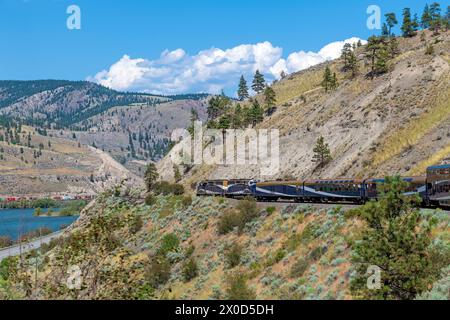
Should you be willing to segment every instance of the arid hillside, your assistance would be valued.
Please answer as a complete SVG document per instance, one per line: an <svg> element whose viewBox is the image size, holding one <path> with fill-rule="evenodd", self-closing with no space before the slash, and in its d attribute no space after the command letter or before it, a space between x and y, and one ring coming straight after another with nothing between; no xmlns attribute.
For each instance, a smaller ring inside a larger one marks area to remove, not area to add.
<svg viewBox="0 0 450 320"><path fill-rule="evenodd" d="M136 103L156 104L161 102L173 100L170 98L144 94L123 93L112 90L94 83L83 81L37 80L39 81L0 81L0 115L4 117L20 119L30 124L69 126L81 121L115 106Z"/></svg>
<svg viewBox="0 0 450 320"><path fill-rule="evenodd" d="M17 196L26 195L44 196L54 194L95 194L125 179L139 179L103 151L55 136L50 133L39 132L31 127L22 126L19 136L20 142L16 144L6 141L0 141L0 194ZM3 138L7 135L3 127L0 132Z"/></svg>
<svg viewBox="0 0 450 320"><path fill-rule="evenodd" d="M441 163L450 160L450 31L434 36L427 30L412 38L398 38L398 52L388 62L388 72L376 76L372 79L369 75L371 62L367 45L355 49L359 70L354 79L349 72L343 72L344 62L342 58L286 77L272 86L277 96L276 111L257 125L256 129L278 129L280 133L280 156L281 168L277 175L266 177L261 176L259 166L249 165L205 166L190 168L185 180L188 186L202 179L253 178L271 179L288 177L297 179L335 177L359 177L382 176L388 174L417 175L423 174L427 166ZM320 135L329 143L333 160L322 169L313 162L313 149ZM323 74L327 66L338 76L338 88L326 92L322 86ZM160 165L163 176L170 179L170 159L166 158ZM262 104L264 98L256 97ZM432 46L433 50L426 50Z"/></svg>
<svg viewBox="0 0 450 320"><path fill-rule="evenodd" d="M355 242L360 239L364 225L361 219L348 215L348 207L315 205L278 204L273 207L259 205L254 207L218 198L195 198L175 196L157 197L153 205L145 205L139 195L139 191L123 188L103 194L86 208L77 222L59 239L44 247L37 255L29 254L19 264L19 258L12 258L2 264L10 267L8 282L0 283L0 298L51 299L278 299L354 299L349 286L356 273L351 259ZM437 248L448 247L448 214L442 211L424 210L422 216L434 215L437 223L433 230L433 246ZM229 229L224 216L252 211L252 219L239 227ZM421 298L448 298L437 282L435 294L424 293ZM71 290L67 283L80 284Z"/></svg>
<svg viewBox="0 0 450 320"><path fill-rule="evenodd" d="M84 129L80 131L60 130L52 130L52 134L86 145L93 146L108 153L117 161L139 175L143 175L146 164L150 161L157 161L164 157L170 144L171 135L174 130L180 128L187 128L191 122L191 111L195 112L200 120L206 120L206 99L192 100L176 100L155 105L137 104L115 107L77 124Z"/></svg>

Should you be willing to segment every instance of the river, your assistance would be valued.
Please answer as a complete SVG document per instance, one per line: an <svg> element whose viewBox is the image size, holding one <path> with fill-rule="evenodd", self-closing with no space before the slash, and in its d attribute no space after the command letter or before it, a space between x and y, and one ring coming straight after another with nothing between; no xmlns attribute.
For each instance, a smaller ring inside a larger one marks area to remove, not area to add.
<svg viewBox="0 0 450 320"><path fill-rule="evenodd" d="M42 228L48 228L55 232L61 229L61 227L68 226L78 219L78 216L58 217L39 217L33 216L35 209L2 209L0 212L0 236L5 236L9 237L14 241L18 239L20 235ZM60 211L57 209L51 209L55 212ZM42 212L46 212L48 210L43 208Z"/></svg>

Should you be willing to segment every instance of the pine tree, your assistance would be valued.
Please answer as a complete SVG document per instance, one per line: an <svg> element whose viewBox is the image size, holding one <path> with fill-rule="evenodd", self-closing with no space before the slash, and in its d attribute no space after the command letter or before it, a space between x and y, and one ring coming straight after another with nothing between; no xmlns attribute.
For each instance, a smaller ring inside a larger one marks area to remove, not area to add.
<svg viewBox="0 0 450 320"><path fill-rule="evenodd" d="M319 168L322 168L332 160L331 153L329 146L325 141L324 137L320 136L317 141L315 146L313 150L314 154L313 158L313 162L318 163Z"/></svg>
<svg viewBox="0 0 450 320"><path fill-rule="evenodd" d="M325 89L326 93L327 92L331 89L331 84L333 80L333 76L329 67L327 66L324 72L323 78L322 85Z"/></svg>
<svg viewBox="0 0 450 320"><path fill-rule="evenodd" d="M431 232L434 222L432 218L423 218L417 206L418 199L404 194L408 184L399 177L387 177L384 185L379 185L381 196L378 202L370 202L352 213L363 220L366 226L359 240L354 243L353 250L354 254L352 260L357 272L356 276L351 282L351 290L354 296L360 299L411 300L424 291L438 278L440 269L447 263L446 259L431 246ZM367 273L370 267L376 267L381 271L379 288L368 288L369 279Z"/></svg>
<svg viewBox="0 0 450 320"><path fill-rule="evenodd" d="M174 179L176 183L180 182L182 179L182 177L179 169L177 165L173 165L174 175Z"/></svg>
<svg viewBox="0 0 450 320"><path fill-rule="evenodd" d="M430 10L428 4L426 4L421 18L421 25L422 29L426 29L430 27L431 19L432 21Z"/></svg>
<svg viewBox="0 0 450 320"><path fill-rule="evenodd" d="M435 35L439 34L440 28L441 30L442 22L441 11L440 4L436 2L435 2L430 5L430 14L431 18L430 25L430 30L434 32L432 33Z"/></svg>
<svg viewBox="0 0 450 320"><path fill-rule="evenodd" d="M157 180L159 177L159 175L155 164L152 162L147 165L146 171L144 177L145 184L147 188L147 191L150 192L152 191L153 187L157 181Z"/></svg>
<svg viewBox="0 0 450 320"><path fill-rule="evenodd" d="M386 17L386 21L388 28L388 36L393 36L392 30L398 23L395 13L388 13L384 16Z"/></svg>
<svg viewBox="0 0 450 320"><path fill-rule="evenodd" d="M199 120L199 116L197 111L193 108L191 108L190 117L190 125L187 130L193 138L195 131L195 122ZM149 137L147 132L146 132L145 136L145 140L148 144L149 140Z"/></svg>
<svg viewBox="0 0 450 320"><path fill-rule="evenodd" d="M263 91L265 87L265 80L263 75L257 70L254 77L253 82L252 88L255 92L259 94L259 93L263 92Z"/></svg>
<svg viewBox="0 0 450 320"><path fill-rule="evenodd" d="M349 67L349 71L350 69L353 79L357 75L359 70L358 61L356 56L354 52L351 52L349 58L349 63L348 61Z"/></svg>
<svg viewBox="0 0 450 320"><path fill-rule="evenodd" d="M248 123L252 124L253 127L260 122L262 122L264 118L264 115L263 110L260 105L258 101L255 99L253 103L251 108L249 110L248 114L249 120L248 118Z"/></svg>
<svg viewBox="0 0 450 320"><path fill-rule="evenodd" d="M411 13L410 8L404 8L403 11L403 24L401 28L402 32L404 37L413 37L415 34L414 25L413 21L411 17Z"/></svg>
<svg viewBox="0 0 450 320"><path fill-rule="evenodd" d="M391 58L392 58L399 54L400 53L399 46L397 39L397 38L394 37L390 39L389 44L389 51Z"/></svg>
<svg viewBox="0 0 450 320"><path fill-rule="evenodd" d="M333 74L330 85L331 89L333 89L333 90L337 88L338 86L338 81L336 73L333 73Z"/></svg>
<svg viewBox="0 0 450 320"><path fill-rule="evenodd" d="M286 72L283 70L280 74L280 78L283 79L285 79L287 76Z"/></svg>
<svg viewBox="0 0 450 320"><path fill-rule="evenodd" d="M343 71L346 71L349 67L349 57L352 52L352 45L349 43L345 43L343 48L342 51L342 57L344 61L344 64Z"/></svg>
<svg viewBox="0 0 450 320"><path fill-rule="evenodd" d="M228 114L224 114L219 120L217 125L217 129L220 129L224 131L230 129L231 127L232 122L230 117Z"/></svg>
<svg viewBox="0 0 450 320"><path fill-rule="evenodd" d="M212 97L209 101L207 110L208 116L210 120L213 120L224 114L229 107L231 103L230 99L224 95L219 95L221 96Z"/></svg>
<svg viewBox="0 0 450 320"><path fill-rule="evenodd" d="M370 73L371 79L374 79L375 75L381 72L379 66L380 68L383 64L383 59L386 64L386 58L384 54L383 55L382 53L380 58L380 52L385 49L385 38L373 36L368 39L368 46L367 44L366 50L368 54L371 61L371 71ZM381 58L381 61L379 61L380 59Z"/></svg>
<svg viewBox="0 0 450 320"><path fill-rule="evenodd" d="M442 20L443 27L445 30L449 30L450 28L450 6L448 6L447 9L447 11L445 15Z"/></svg>
<svg viewBox="0 0 450 320"><path fill-rule="evenodd" d="M240 101L243 101L249 98L249 95L247 83L243 75L242 75L240 79L238 91L238 97Z"/></svg>
<svg viewBox="0 0 450 320"><path fill-rule="evenodd" d="M387 49L384 45L379 51L378 53L376 62L375 67L375 73L378 74L382 74L388 72L388 66L389 54Z"/></svg>
<svg viewBox="0 0 450 320"><path fill-rule="evenodd" d="M271 88L273 87L267 86L264 92L264 95L265 103L268 109L272 108L275 105L276 101L276 92Z"/></svg>
<svg viewBox="0 0 450 320"><path fill-rule="evenodd" d="M236 129L241 128L243 124L243 118L242 120L243 115L242 112L242 108L240 104L237 104L234 110L231 121L232 123L232 127Z"/></svg>
<svg viewBox="0 0 450 320"><path fill-rule="evenodd" d="M131 132L129 132L129 146L131 154L131 155L132 158L136 158L136 154L134 145L133 140L133 136Z"/></svg>
<svg viewBox="0 0 450 320"><path fill-rule="evenodd" d="M386 23L383 23L382 30L381 36L382 35L384 37L389 37L390 33L389 35L389 29Z"/></svg>
<svg viewBox="0 0 450 320"><path fill-rule="evenodd" d="M418 13L414 14L414 19L413 17L412 25L414 33L414 35L416 35L418 30L419 30L420 26L420 22L417 14Z"/></svg>

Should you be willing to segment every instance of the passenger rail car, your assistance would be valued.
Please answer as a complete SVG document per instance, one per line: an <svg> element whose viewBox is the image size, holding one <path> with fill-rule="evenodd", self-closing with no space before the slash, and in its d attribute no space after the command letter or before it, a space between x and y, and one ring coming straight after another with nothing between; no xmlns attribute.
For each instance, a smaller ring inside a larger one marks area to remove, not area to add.
<svg viewBox="0 0 450 320"><path fill-rule="evenodd" d="M363 180L340 179L342 180L312 180L306 181L303 185L303 191L300 196L302 201L309 202L337 202L341 201L350 202L361 203L364 196Z"/></svg>
<svg viewBox="0 0 450 320"><path fill-rule="evenodd" d="M427 202L432 205L435 206L450 207L450 165L444 165L440 166L435 166L427 168Z"/></svg>
<svg viewBox="0 0 450 320"><path fill-rule="evenodd" d="M402 177L402 180L408 184L404 195L411 196L415 195L419 196L422 200L426 200L426 177L422 176L420 177ZM381 190L382 185L385 184L385 178L377 178L375 179L368 179L364 181L364 196L366 200L378 200L380 196Z"/></svg>
<svg viewBox="0 0 450 320"><path fill-rule="evenodd" d="M234 198L241 198L250 196L260 201L268 201L289 200L299 202L341 202L364 203L371 200L378 200L382 191L382 186L386 181L383 177L363 180L353 179L339 179L292 181L270 181L260 182L252 180L222 180L204 181L198 184L197 191L197 196L220 196ZM411 196L418 195L425 206L433 206L450 207L450 165L428 167L426 176L420 177L405 177L401 178L409 184L404 195Z"/></svg>

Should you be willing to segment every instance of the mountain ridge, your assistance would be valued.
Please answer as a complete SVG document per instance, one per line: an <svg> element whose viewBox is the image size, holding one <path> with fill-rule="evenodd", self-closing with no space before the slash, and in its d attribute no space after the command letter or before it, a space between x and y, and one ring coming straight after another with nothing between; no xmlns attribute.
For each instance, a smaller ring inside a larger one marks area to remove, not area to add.
<svg viewBox="0 0 450 320"><path fill-rule="evenodd" d="M27 81L13 80L2 80L0 84L0 115L10 118L20 119L27 124L38 125L50 127L52 124L58 128L75 126L80 122L117 106L130 105L134 103L144 103L150 106L165 102L185 99L194 100L199 100L209 96L205 94L190 94L171 96L162 96L145 93L127 92L120 92L89 81L49 80L31 80Z"/></svg>

